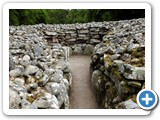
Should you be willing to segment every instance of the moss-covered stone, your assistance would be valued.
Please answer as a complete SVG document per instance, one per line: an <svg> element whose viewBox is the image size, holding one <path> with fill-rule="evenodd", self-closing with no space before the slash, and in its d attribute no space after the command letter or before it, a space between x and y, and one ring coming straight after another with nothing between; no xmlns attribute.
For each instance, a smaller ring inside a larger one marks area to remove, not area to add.
<svg viewBox="0 0 160 120"><path fill-rule="evenodd" d="M116 81L120 81L119 82L123 80L124 79L120 72L119 72L117 68L113 67L112 67L111 71L111 75L110 76L112 81L116 83Z"/></svg>
<svg viewBox="0 0 160 120"><path fill-rule="evenodd" d="M104 54L104 64L107 69L109 69L112 65L112 63L110 59L110 55L108 54Z"/></svg>
<svg viewBox="0 0 160 120"><path fill-rule="evenodd" d="M139 48L134 48L132 54L131 52L131 57L134 58L142 57L145 56L145 51L140 51L136 50Z"/></svg>
<svg viewBox="0 0 160 120"><path fill-rule="evenodd" d="M32 102L33 104L34 100L33 96L28 96L27 99L31 104Z"/></svg>
<svg viewBox="0 0 160 120"><path fill-rule="evenodd" d="M106 96L105 97L107 98L104 98L108 101L106 101L109 106L111 106L112 109L114 107L113 100L117 95L117 90L115 86L113 85L114 86L110 86L106 91Z"/></svg>

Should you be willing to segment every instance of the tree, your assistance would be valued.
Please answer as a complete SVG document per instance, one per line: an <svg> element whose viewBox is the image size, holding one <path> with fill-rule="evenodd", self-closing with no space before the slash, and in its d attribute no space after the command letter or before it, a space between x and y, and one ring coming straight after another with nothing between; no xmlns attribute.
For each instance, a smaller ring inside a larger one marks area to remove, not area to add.
<svg viewBox="0 0 160 120"><path fill-rule="evenodd" d="M30 25L42 23L48 24L55 24L78 23L83 23L95 21L96 22L106 21L117 20L123 20L127 19L140 18L145 17L145 10L143 9L10 9L9 12L9 25L22 25L22 24L26 25Z"/></svg>

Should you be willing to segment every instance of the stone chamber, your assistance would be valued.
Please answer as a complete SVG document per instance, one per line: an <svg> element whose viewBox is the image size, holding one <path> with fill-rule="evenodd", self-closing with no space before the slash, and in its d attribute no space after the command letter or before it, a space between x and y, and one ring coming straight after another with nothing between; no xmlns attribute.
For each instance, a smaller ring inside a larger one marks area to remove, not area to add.
<svg viewBox="0 0 160 120"><path fill-rule="evenodd" d="M129 20L96 22L80 24L41 24L33 25L11 26L9 28L9 109L66 109L70 108L70 98L74 81L74 77L70 68L70 59L73 56L90 56L91 60L89 64L90 84L96 98L99 108L106 109L140 109L136 101L136 97L139 91L145 88L145 19L143 18Z"/></svg>

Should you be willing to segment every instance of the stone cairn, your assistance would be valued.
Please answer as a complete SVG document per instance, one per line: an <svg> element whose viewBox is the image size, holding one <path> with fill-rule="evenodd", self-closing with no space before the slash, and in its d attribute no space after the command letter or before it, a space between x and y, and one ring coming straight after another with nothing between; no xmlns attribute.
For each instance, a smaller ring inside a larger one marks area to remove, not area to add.
<svg viewBox="0 0 160 120"><path fill-rule="evenodd" d="M145 68L144 70L145 63L145 42L144 38L145 34L145 22L141 17L140 19L136 19L120 21L96 22L80 24L51 24L53 25L46 24L42 24L23 26L10 26L9 31L9 91L10 101L9 105L10 109L59 109L63 108L65 109L69 108L69 96L72 83L72 76L70 70L68 61L71 54L80 54L91 55L92 60L90 68L92 78L91 79L91 83L94 91L97 97L98 102L102 108L139 108L136 103L136 96L139 91L145 87Z"/></svg>
<svg viewBox="0 0 160 120"><path fill-rule="evenodd" d="M92 76L91 80L93 89L95 92L98 101L101 107L101 108L112 109L123 109L121 108L132 109L139 108L139 107L136 102L136 97L139 91L145 87L145 31L145 23L144 19L136 19L138 20L120 21L113 22L113 26L114 26L111 31L110 31L103 37L103 41L95 46L94 51L92 56L91 71Z"/></svg>
<svg viewBox="0 0 160 120"><path fill-rule="evenodd" d="M72 77L70 73L69 65L66 50L60 44L56 43L52 46L48 44L46 40L42 38L42 34L33 26L21 26L19 27L10 27L9 50L10 51L9 58L9 97L10 101L9 105L10 109L58 109L65 108L65 109L69 108L69 92L70 90Z"/></svg>

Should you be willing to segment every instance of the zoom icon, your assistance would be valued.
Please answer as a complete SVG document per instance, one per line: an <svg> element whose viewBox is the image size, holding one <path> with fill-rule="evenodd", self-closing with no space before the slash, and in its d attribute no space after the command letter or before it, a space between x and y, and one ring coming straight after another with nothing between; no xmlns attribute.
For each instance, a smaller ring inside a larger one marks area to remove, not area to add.
<svg viewBox="0 0 160 120"><path fill-rule="evenodd" d="M144 89L145 90L142 90L138 93L137 98L137 102L140 107L145 110L149 110L153 109L156 105L158 100L157 94L152 90L148 90Z"/></svg>

